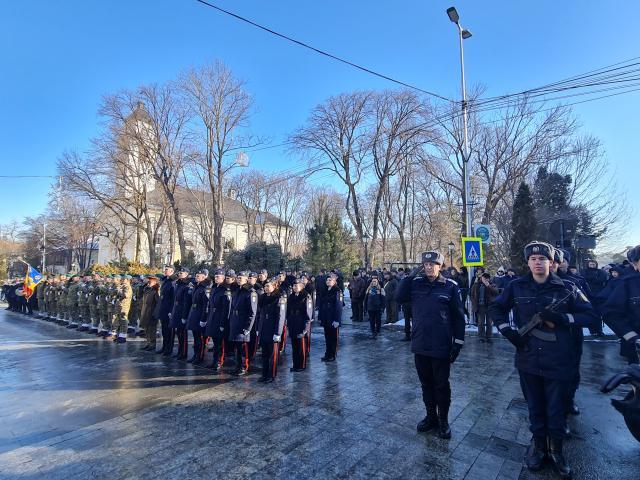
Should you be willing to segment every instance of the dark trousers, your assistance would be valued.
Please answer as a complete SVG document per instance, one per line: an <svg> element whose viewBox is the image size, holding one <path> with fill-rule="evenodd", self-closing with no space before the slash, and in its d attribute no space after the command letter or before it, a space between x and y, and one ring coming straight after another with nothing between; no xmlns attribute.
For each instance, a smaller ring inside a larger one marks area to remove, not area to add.
<svg viewBox="0 0 640 480"><path fill-rule="evenodd" d="M250 364L250 357L249 346L248 342L234 341L235 357L236 366L236 370L249 370Z"/></svg>
<svg viewBox="0 0 640 480"><path fill-rule="evenodd" d="M404 315L404 331L406 336L409 337L411 334L411 330L412 314L411 305L406 303L402 304L402 308Z"/></svg>
<svg viewBox="0 0 640 480"><path fill-rule="evenodd" d="M493 322L488 314L488 310L486 306L479 306L476 315L477 320L478 324L478 334L479 338L491 338L493 334Z"/></svg>
<svg viewBox="0 0 640 480"><path fill-rule="evenodd" d="M364 298L352 298L351 303L353 319L354 322L363 322L363 304Z"/></svg>
<svg viewBox="0 0 640 480"><path fill-rule="evenodd" d="M327 326L324 326L325 344L326 342L325 355L326 358L336 358L338 344L339 328L333 328L331 324Z"/></svg>
<svg viewBox="0 0 640 480"><path fill-rule="evenodd" d="M415 354L415 364L418 376L421 384L423 401L427 410L431 410L437 406L439 412L445 413L448 412L451 400L451 392L449 380L450 370L450 360Z"/></svg>
<svg viewBox="0 0 640 480"><path fill-rule="evenodd" d="M157 328L158 320L154 318L150 318L149 323L145 327L145 334L147 346L152 346L155 350L156 344L156 340Z"/></svg>
<svg viewBox="0 0 640 480"><path fill-rule="evenodd" d="M194 339L193 344L194 357L201 362L203 360L206 346L206 338L202 332L198 331L192 331L193 339Z"/></svg>
<svg viewBox="0 0 640 480"><path fill-rule="evenodd" d="M398 319L398 303L394 300L386 300L386 323L396 323Z"/></svg>
<svg viewBox="0 0 640 480"><path fill-rule="evenodd" d="M275 378L277 375L277 368L279 353L279 346L277 342L271 342L267 343L261 343L262 361L262 378Z"/></svg>
<svg viewBox="0 0 640 480"><path fill-rule="evenodd" d="M188 351L188 333L186 329L182 327L174 329L174 336L177 336L178 340L178 352L177 354L179 358L186 358ZM170 346L170 353L173 349L173 340Z"/></svg>
<svg viewBox="0 0 640 480"><path fill-rule="evenodd" d="M297 338L297 336L291 336L293 367L295 369L306 369L307 349L308 338L305 335L301 338Z"/></svg>
<svg viewBox="0 0 640 480"><path fill-rule="evenodd" d="M375 334L379 333L381 328L381 319L382 313L379 309L375 311L368 311L369 320L371 331L374 335Z"/></svg>
<svg viewBox="0 0 640 480"><path fill-rule="evenodd" d="M169 325L169 319L162 319L161 322L162 346L162 351L167 353L171 353L173 349L174 338L174 334L173 330Z"/></svg>
<svg viewBox="0 0 640 480"><path fill-rule="evenodd" d="M212 349L213 354L213 358L212 365L222 367L224 364L226 345L226 340L222 337L211 337L212 341L213 351Z"/></svg>
<svg viewBox="0 0 640 480"><path fill-rule="evenodd" d="M530 430L535 437L549 437L561 440L564 436L566 421L566 405L567 391L570 382L563 380L556 380L519 371L522 391L528 405L529 414Z"/></svg>
<svg viewBox="0 0 640 480"><path fill-rule="evenodd" d="M257 351L258 345L258 336L256 328L257 328L257 322L254 323L250 332L250 338L248 343L249 355L250 360L253 360Z"/></svg>

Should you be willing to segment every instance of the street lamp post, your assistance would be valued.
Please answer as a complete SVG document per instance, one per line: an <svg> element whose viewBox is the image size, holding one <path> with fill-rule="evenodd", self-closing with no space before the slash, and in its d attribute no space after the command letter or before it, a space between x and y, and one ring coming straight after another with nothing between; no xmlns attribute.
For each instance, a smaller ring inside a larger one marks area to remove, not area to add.
<svg viewBox="0 0 640 480"><path fill-rule="evenodd" d="M460 62L461 66L461 84L462 102L461 102L463 121L463 207L465 214L465 233L467 237L472 236L472 222L470 192L469 167L468 119L468 108L466 94L463 41L471 37L471 32L460 25L458 13L454 6L447 9L447 14L450 20L457 25L459 36ZM468 271L468 284L471 285L472 277L472 272L470 268Z"/></svg>
<svg viewBox="0 0 640 480"><path fill-rule="evenodd" d="M450 267L453 267L453 255L455 248L455 246L453 242L451 242L448 244L448 248L450 260Z"/></svg>
<svg viewBox="0 0 640 480"><path fill-rule="evenodd" d="M368 242L369 236L365 233L362 237L364 245L364 266L366 271L370 270L369 269Z"/></svg>

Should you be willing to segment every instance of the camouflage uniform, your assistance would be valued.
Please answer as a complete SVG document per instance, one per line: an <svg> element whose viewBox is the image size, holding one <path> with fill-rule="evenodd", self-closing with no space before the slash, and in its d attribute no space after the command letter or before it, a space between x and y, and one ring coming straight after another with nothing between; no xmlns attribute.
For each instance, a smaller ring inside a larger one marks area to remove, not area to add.
<svg viewBox="0 0 640 480"><path fill-rule="evenodd" d="M72 281L67 290L66 301L66 305L68 317L69 321L70 321L69 328L75 328L79 325L78 302L79 297L80 281Z"/></svg>
<svg viewBox="0 0 640 480"><path fill-rule="evenodd" d="M79 330L84 331L88 331L91 325L89 314L88 296L89 282L85 282L84 280L79 284L78 291L78 317L80 325Z"/></svg>
<svg viewBox="0 0 640 480"><path fill-rule="evenodd" d="M68 286L66 276L61 279L60 285L57 292L57 297L58 313L59 323L63 324L63 325L68 323L67 318L66 299Z"/></svg>
<svg viewBox="0 0 640 480"><path fill-rule="evenodd" d="M44 293L46 285L46 281L44 278L35 286L35 293L37 301L38 307L38 316L43 317L46 310Z"/></svg>
<svg viewBox="0 0 640 480"><path fill-rule="evenodd" d="M131 283L131 286L133 293L128 320L128 333L134 334L139 331L139 322L142 305L142 302L144 285L142 281L136 278L136 281Z"/></svg>
<svg viewBox="0 0 640 480"><path fill-rule="evenodd" d="M117 320L118 343L122 343L126 340L127 332L128 316L130 311L133 294L133 290L128 280L126 278L122 283L117 291L114 313Z"/></svg>
<svg viewBox="0 0 640 480"><path fill-rule="evenodd" d="M100 319L98 307L99 301L99 292L101 287L101 283L99 280L95 280L90 283L88 290L88 297L89 315L91 322L91 327L89 333L97 334L99 330L100 324Z"/></svg>
<svg viewBox="0 0 640 480"><path fill-rule="evenodd" d="M100 321L99 335L104 336L108 334L110 330L109 303L110 305L109 290L112 283L110 278L106 278L105 283L99 287L97 303L98 314Z"/></svg>
<svg viewBox="0 0 640 480"><path fill-rule="evenodd" d="M108 285L106 295L107 302L106 315L106 324L105 329L109 332L108 336L112 337L112 338L116 336L117 322L117 318L114 313L116 300L117 292L120 286L119 277L114 277L111 283Z"/></svg>

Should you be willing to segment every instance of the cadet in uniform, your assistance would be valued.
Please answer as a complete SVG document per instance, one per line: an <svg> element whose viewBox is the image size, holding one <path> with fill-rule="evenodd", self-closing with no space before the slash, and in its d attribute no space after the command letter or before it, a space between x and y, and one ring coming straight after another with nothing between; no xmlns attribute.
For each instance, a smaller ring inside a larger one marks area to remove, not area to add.
<svg viewBox="0 0 640 480"><path fill-rule="evenodd" d="M194 286L189 275L189 270L182 266L178 272L177 279L174 284L174 291L173 296L174 304L170 316L171 320L169 325L172 333L167 345L168 350L163 354L168 356L172 354L175 336L178 340L178 350L175 358L182 360L187 359L188 351L188 334L186 328L187 320L191 307L191 302Z"/></svg>
<svg viewBox="0 0 640 480"><path fill-rule="evenodd" d="M310 331L313 314L313 303L311 295L305 291L305 282L303 278L298 278L293 285L293 291L287 300L287 307L286 318L287 328L291 339L293 363L290 371L297 372L306 369L307 357L308 352L307 347L307 337Z"/></svg>
<svg viewBox="0 0 640 480"><path fill-rule="evenodd" d="M259 301L259 306L258 310L259 314L259 334L258 336L260 343L262 355L262 375L259 382L272 383L277 375L277 369L279 353L279 343L282 337L285 324L287 297L279 291L276 280L267 280L264 284L264 292Z"/></svg>
<svg viewBox="0 0 640 480"><path fill-rule="evenodd" d="M156 347L156 342L158 319L154 314L160 299L159 294L159 290L158 277L154 276L150 276L143 291L141 299L141 308L139 320L140 328L145 331L146 345L141 349L148 351L155 351Z"/></svg>
<svg viewBox="0 0 640 480"><path fill-rule="evenodd" d="M225 270L219 269L214 272L214 281L215 285L209 298L208 314L205 334L211 339L212 343L213 360L209 368L218 371L224 364L226 344L225 336L229 329L229 320L230 306L232 295L231 290L225 282Z"/></svg>
<svg viewBox="0 0 640 480"><path fill-rule="evenodd" d="M259 342L258 341L258 331L257 326L258 322L256 321L253 325L250 334L250 339L248 347L249 349L250 361L254 361L253 360L256 354ZM259 311L260 299L264 293L263 288L264 282L258 285L258 275L254 272L250 272L248 278L248 284L255 290L258 295L258 310L256 313L256 318L259 318Z"/></svg>
<svg viewBox="0 0 640 480"><path fill-rule="evenodd" d="M170 324L170 320L174 306L174 289L176 277L174 275L174 267L170 265L164 265L162 281L159 291L160 298L154 313L155 317L159 320L161 326L162 342L162 348L155 353L161 353L170 356L173 348L173 333Z"/></svg>
<svg viewBox="0 0 640 480"><path fill-rule="evenodd" d="M415 365L420 382L427 415L417 426L419 433L438 429L438 435L445 440L452 436L448 421L448 413L451 401L450 374L450 365L455 362L464 343L465 322L460 290L455 282L442 276L441 271L444 258L438 251L427 251L422 254L422 270L403 278L397 289L397 302L402 303L410 303L413 316L411 335L411 350L414 354Z"/></svg>
<svg viewBox="0 0 640 480"><path fill-rule="evenodd" d="M237 279L237 283L239 287L233 296L231 306L229 340L234 343L236 367L235 374L240 376L248 373L250 365L250 354L248 346L250 339L250 333L256 318L258 299L257 292L247 283L249 272L244 271L238 274Z"/></svg>
<svg viewBox="0 0 640 480"><path fill-rule="evenodd" d="M131 285L131 275L125 275L122 277L122 281L120 288L117 292L117 297L114 311L117 321L117 338L115 341L118 343L126 343L128 322L128 315L130 311L131 303L133 295L133 291Z"/></svg>
<svg viewBox="0 0 640 480"><path fill-rule="evenodd" d="M489 312L499 330L516 348L515 365L519 372L522 391L528 405L530 426L533 438L525 459L526 466L531 470L540 470L544 460L548 456L561 476L566 479L572 474L563 454L563 439L566 427L566 398L575 376L575 366L576 345L571 332L572 327L588 327L597 321L597 316L588 300L572 282L564 281L549 270L554 259L554 248L547 243L534 241L525 246L524 255L531 273L509 283L501 294L489 307ZM530 327L530 331L523 336L509 324L509 313L512 309L515 328Z"/></svg>
<svg viewBox="0 0 640 480"><path fill-rule="evenodd" d="M205 333L207 318L207 309L211 288L211 281L208 270L202 269L196 273L195 280L196 284L192 293L191 308L188 315L187 322L187 329L192 332L193 340L193 355L187 362L197 365L203 364L206 345L206 338Z"/></svg>
<svg viewBox="0 0 640 480"><path fill-rule="evenodd" d="M607 300L603 303L602 310L604 321L622 341L620 354L625 357L629 364L639 363L640 337L640 244L627 252L627 258L635 270L616 281Z"/></svg>
<svg viewBox="0 0 640 480"><path fill-rule="evenodd" d="M338 288L337 283L338 276L333 272L326 277L326 287L323 294L319 300L318 319L321 325L324 329L325 341L326 345L325 354L321 359L324 362L331 362L335 361L337 353L339 333L342 318L343 302L343 296L342 291Z"/></svg>

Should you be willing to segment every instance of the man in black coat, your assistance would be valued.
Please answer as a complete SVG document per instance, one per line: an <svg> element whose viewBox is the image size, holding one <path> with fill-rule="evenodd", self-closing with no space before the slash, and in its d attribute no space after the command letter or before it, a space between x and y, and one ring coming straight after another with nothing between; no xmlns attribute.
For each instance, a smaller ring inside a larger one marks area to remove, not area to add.
<svg viewBox="0 0 640 480"><path fill-rule="evenodd" d="M292 349L293 365L290 370L295 372L304 370L306 366L308 352L308 348L307 344L310 333L313 314L313 303L312 296L305 290L305 279L300 278L295 281L293 288L293 292L288 296L286 320L287 326L291 339Z"/></svg>
<svg viewBox="0 0 640 480"><path fill-rule="evenodd" d="M191 295L194 287L187 268L181 267L177 275L177 279L174 283L174 303L171 315L170 326L172 330L172 334L169 345L164 355L172 355L174 342L176 335L178 340L178 351L174 358L181 360L187 359L188 343L188 337L186 327L188 315L191 307Z"/></svg>
<svg viewBox="0 0 640 480"><path fill-rule="evenodd" d="M516 348L515 365L519 373L522 392L528 404L530 427L533 437L524 462L531 471L539 470L547 457L551 460L559 474L564 478L570 478L571 470L563 455L563 442L566 426L566 408L567 390L570 389L575 377L575 354L576 345L571 329L591 326L597 316L585 295L571 282L565 281L551 272L555 249L547 243L535 241L525 246L524 253L531 273L511 282L502 293L490 306L489 312L499 330ZM515 329L510 326L509 316L512 310Z"/></svg>
<svg viewBox="0 0 640 480"><path fill-rule="evenodd" d="M171 265L165 265L162 278L159 292L160 298L153 316L159 320L161 325L162 342L162 349L156 353L161 353L170 355L173 347L173 338L170 323L171 313L173 309L174 299L174 287L176 278L174 274L174 267Z"/></svg>
<svg viewBox="0 0 640 480"><path fill-rule="evenodd" d="M250 354L248 346L250 339L250 333L256 319L256 315L258 306L258 295L254 288L248 282L249 272L244 271L237 274L237 280L238 288L235 292L232 299L231 306L229 340L234 343L236 367L235 375L241 376L249 373L250 363Z"/></svg>
<svg viewBox="0 0 640 480"><path fill-rule="evenodd" d="M215 285L209 298L208 317L205 334L211 339L213 346L213 360L210 366L214 371L218 371L224 364L226 345L226 333L229 329L229 317L232 294L231 290L225 282L225 271L219 268L214 274L214 281Z"/></svg>
<svg viewBox="0 0 640 480"><path fill-rule="evenodd" d="M324 362L332 362L336 360L339 334L339 329L341 324L343 305L343 294L337 284L338 276L334 273L330 273L326 278L326 288L325 292L320 298L318 302L318 319L324 329L326 349L325 354L321 359Z"/></svg>
<svg viewBox="0 0 640 480"><path fill-rule="evenodd" d="M206 345L206 338L205 333L207 318L207 310L211 288L211 280L207 269L202 269L196 273L195 278L196 283L192 295L191 307L187 321L187 329L192 332L193 340L193 357L187 361L196 365L203 364Z"/></svg>
<svg viewBox="0 0 640 480"><path fill-rule="evenodd" d="M433 250L422 253L422 269L404 278L397 288L396 298L399 303L410 303L413 316L411 336L411 349L414 354L415 364L422 390L423 399L428 415L416 425L419 432L425 432L437 429L440 437L446 439L452 437L448 421L448 413L451 401L451 390L449 380L450 366L457 358L464 343L465 322L460 290L455 282L442 276L441 269L444 259L441 253Z"/></svg>

